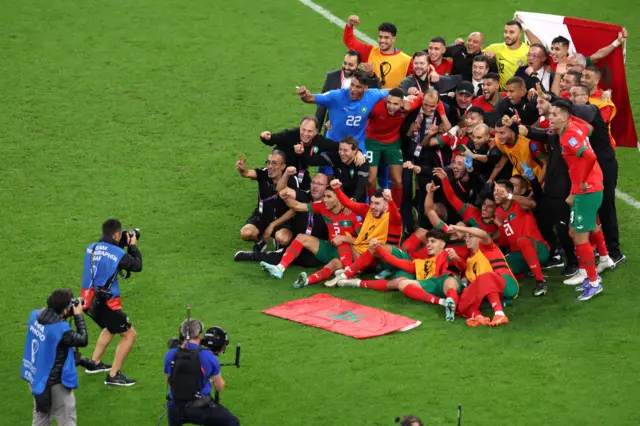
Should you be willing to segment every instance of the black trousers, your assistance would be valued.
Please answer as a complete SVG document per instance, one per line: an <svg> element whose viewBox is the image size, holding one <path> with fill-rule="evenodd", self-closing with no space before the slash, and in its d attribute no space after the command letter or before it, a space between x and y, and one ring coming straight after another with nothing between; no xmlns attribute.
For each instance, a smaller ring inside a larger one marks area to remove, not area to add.
<svg viewBox="0 0 640 426"><path fill-rule="evenodd" d="M277 265L281 260L284 255L285 249L283 248L278 250L272 251L267 251L256 254L256 261L263 261L273 265ZM294 264L298 266L307 267L315 267L320 265L320 263L313 253L312 253L305 248L295 260Z"/></svg>
<svg viewBox="0 0 640 426"><path fill-rule="evenodd" d="M545 214L552 222L553 226L555 226L557 236L561 246L564 250L568 265L569 264L577 265L578 261L575 252L575 247L572 240L569 235L570 217L570 207L566 202L566 198L560 198L550 197L545 195L542 207L545 209L541 211L541 215Z"/></svg>
<svg viewBox="0 0 640 426"><path fill-rule="evenodd" d="M604 187L602 204L599 210L599 215L606 244L609 254L613 257L619 257L621 254L619 243L619 236L616 207L615 202L615 190L617 185L618 173L618 164L615 158L603 161L599 163L603 173L603 183Z"/></svg>
<svg viewBox="0 0 640 426"><path fill-rule="evenodd" d="M402 206L401 204L400 210L403 226L411 232L414 230L414 224L412 210L415 204L413 189L414 177L414 173L408 169L403 169L402 177L403 191Z"/></svg>
<svg viewBox="0 0 640 426"><path fill-rule="evenodd" d="M169 406L167 415L169 426L181 426L184 424L189 424L211 426L239 426L241 421L223 406L212 401L210 397L205 401L198 401L186 406L173 405Z"/></svg>
<svg viewBox="0 0 640 426"><path fill-rule="evenodd" d="M543 238L550 245L550 253L553 257L557 251L558 247L558 238L553 230L556 223L554 216L550 212L550 206L547 205L547 198L545 195L541 200L536 199L536 206L534 213L537 225Z"/></svg>

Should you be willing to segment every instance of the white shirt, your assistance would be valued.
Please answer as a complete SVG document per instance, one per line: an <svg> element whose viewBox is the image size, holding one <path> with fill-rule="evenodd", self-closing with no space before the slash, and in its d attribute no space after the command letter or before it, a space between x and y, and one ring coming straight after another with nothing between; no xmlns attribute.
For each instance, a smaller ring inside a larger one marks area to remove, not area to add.
<svg viewBox="0 0 640 426"><path fill-rule="evenodd" d="M476 96L478 95L479 87L481 87L481 86L483 82L482 80L478 81L472 79L472 83L474 88L474 95Z"/></svg>
<svg viewBox="0 0 640 426"><path fill-rule="evenodd" d="M351 77L347 77L342 79L342 88L348 88L350 87L351 79L352 79Z"/></svg>
<svg viewBox="0 0 640 426"><path fill-rule="evenodd" d="M545 67L543 67L535 73L540 81L543 88L547 91L549 91L551 86L551 80L550 82L551 73L546 70Z"/></svg>

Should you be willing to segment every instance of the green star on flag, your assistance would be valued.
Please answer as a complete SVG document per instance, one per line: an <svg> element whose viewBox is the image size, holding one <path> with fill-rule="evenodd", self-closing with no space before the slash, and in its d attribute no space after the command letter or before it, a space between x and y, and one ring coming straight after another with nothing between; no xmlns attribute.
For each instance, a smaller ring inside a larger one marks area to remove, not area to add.
<svg viewBox="0 0 640 426"><path fill-rule="evenodd" d="M340 314L330 314L327 316L333 317L335 320L353 322L359 322L359 318L363 318L365 316L361 314L355 314L350 310L348 310Z"/></svg>

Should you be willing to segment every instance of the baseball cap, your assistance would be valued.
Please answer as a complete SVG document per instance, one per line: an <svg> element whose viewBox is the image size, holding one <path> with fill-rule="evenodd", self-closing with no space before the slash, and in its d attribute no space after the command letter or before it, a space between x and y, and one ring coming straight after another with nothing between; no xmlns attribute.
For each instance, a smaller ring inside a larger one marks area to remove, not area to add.
<svg viewBox="0 0 640 426"><path fill-rule="evenodd" d="M474 90L473 85L471 82L467 81L462 81L457 87L456 89L456 93L464 93L473 96L474 94Z"/></svg>

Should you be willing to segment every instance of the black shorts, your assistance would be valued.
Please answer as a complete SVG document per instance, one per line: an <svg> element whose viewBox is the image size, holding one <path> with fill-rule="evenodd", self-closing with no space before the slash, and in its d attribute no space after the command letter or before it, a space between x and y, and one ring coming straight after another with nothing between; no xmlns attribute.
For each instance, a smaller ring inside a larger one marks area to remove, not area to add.
<svg viewBox="0 0 640 426"><path fill-rule="evenodd" d="M125 332L130 329L132 325L126 313L122 310L113 310L106 306L102 306L94 311L90 316L99 327L103 329L107 329L111 334L120 334Z"/></svg>
<svg viewBox="0 0 640 426"><path fill-rule="evenodd" d="M259 230L259 233L261 236L272 221L271 220L267 221L259 212L256 208L252 214L247 220L245 224L250 224L254 226ZM289 220L275 228L272 237L274 237L276 232L281 229L287 229L292 231L293 227L293 220Z"/></svg>

